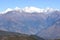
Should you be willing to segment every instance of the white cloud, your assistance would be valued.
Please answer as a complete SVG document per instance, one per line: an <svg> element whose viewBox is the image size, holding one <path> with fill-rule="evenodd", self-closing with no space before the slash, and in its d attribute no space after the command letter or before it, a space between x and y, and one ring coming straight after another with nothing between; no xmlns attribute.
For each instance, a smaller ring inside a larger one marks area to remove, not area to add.
<svg viewBox="0 0 60 40"><path fill-rule="evenodd" d="M47 8L43 9L45 8L41 9L36 7L26 7L22 9L24 10L22 11L31 13L34 12L38 12L39 13L44 12L48 12L57 11L55 10L59 11L59 9Z"/></svg>
<svg viewBox="0 0 60 40"><path fill-rule="evenodd" d="M42 9L34 7L25 7L24 9L23 7L23 11L32 13L33 12L43 12L44 9Z"/></svg>
<svg viewBox="0 0 60 40"><path fill-rule="evenodd" d="M48 12L55 11L55 9L51 8L47 8L46 7L45 12Z"/></svg>
<svg viewBox="0 0 60 40"><path fill-rule="evenodd" d="M18 12L24 12L22 11L30 13L35 12L41 13L42 12L48 12L55 11L55 10L59 11L59 9L55 9L51 8L42 9L35 7L31 7L33 6L29 7L21 8L17 7L13 9L9 8L4 11L5 12L1 12L2 14L7 12L10 11L16 10Z"/></svg>
<svg viewBox="0 0 60 40"><path fill-rule="evenodd" d="M8 12L9 11L13 11L14 10L18 11L22 10L18 7L17 7L13 9L9 8L8 7L5 11L1 12L0 13L4 14Z"/></svg>
<svg viewBox="0 0 60 40"><path fill-rule="evenodd" d="M3 14L9 11L12 11L14 9L9 8L8 7L5 11L1 12Z"/></svg>

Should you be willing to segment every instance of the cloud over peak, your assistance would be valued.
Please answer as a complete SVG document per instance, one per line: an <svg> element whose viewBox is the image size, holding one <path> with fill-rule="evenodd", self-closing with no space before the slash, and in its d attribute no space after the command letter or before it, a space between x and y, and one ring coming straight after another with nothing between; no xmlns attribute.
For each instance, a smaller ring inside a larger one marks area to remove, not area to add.
<svg viewBox="0 0 60 40"><path fill-rule="evenodd" d="M12 9L11 8L7 8L5 11L1 12L2 14L7 12L10 11L14 11L12 10L23 12L23 11L26 12L30 13L37 12L37 13L46 12L57 11L55 10L59 11L59 9L47 8L43 9L35 7L30 6L32 7L28 7L22 8L16 7Z"/></svg>
<svg viewBox="0 0 60 40"><path fill-rule="evenodd" d="M23 8L23 11L31 13L34 12L39 12L37 13L46 12L57 11L55 10L59 11L59 9L47 8L43 9L45 8L41 9L43 8L31 7L27 7Z"/></svg>
<svg viewBox="0 0 60 40"><path fill-rule="evenodd" d="M38 8L34 7L25 7L23 10L26 12L42 12L43 9Z"/></svg>

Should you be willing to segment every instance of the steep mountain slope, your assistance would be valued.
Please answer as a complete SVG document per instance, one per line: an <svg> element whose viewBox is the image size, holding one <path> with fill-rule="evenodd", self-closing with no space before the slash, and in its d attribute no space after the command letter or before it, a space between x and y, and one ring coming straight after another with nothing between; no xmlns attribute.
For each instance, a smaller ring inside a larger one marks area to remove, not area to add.
<svg viewBox="0 0 60 40"><path fill-rule="evenodd" d="M53 38L59 39L60 37L60 19L55 22L57 23L55 23L51 26L41 31L42 32L37 34L42 37L45 38L50 39L48 38L55 39ZM39 35L39 34L40 34L41 35Z"/></svg>
<svg viewBox="0 0 60 40"><path fill-rule="evenodd" d="M60 14L55 12L55 13L50 16L51 17L49 26L50 25L50 27L48 26L49 27L42 30L40 33L38 33L39 36L43 37L43 38L47 38L47 39L51 38L52 39L56 38L56 39L59 39L60 38ZM52 17L52 16L54 16ZM54 19L52 20L52 19ZM55 14L55 15L54 15ZM48 19L49 20L49 19ZM52 22L52 23L51 23ZM40 34L40 35L39 34Z"/></svg>

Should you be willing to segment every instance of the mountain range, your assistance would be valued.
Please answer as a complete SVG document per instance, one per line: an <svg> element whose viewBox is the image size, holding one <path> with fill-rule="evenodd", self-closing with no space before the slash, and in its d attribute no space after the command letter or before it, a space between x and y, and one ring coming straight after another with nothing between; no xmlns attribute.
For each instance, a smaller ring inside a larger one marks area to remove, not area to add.
<svg viewBox="0 0 60 40"><path fill-rule="evenodd" d="M53 38L52 39L56 38L60 38L60 11L56 10L52 11L48 10L46 12L42 11L44 12L35 12L37 11L30 12L32 11L27 12L22 10L11 10L9 11L8 11L4 13L5 12L1 13L0 14L0 30L8 31L11 32L15 32L25 34L32 35L30 34L36 35L43 38L49 39Z"/></svg>

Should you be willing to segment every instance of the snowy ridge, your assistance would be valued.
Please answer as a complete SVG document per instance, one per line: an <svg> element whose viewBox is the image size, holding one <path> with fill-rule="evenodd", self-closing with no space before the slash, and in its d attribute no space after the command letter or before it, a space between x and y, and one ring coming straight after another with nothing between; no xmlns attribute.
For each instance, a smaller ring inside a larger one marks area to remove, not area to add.
<svg viewBox="0 0 60 40"><path fill-rule="evenodd" d="M0 11L0 15L2 13L3 14L9 11L14 11L12 10L23 12L23 11L26 12L30 13L37 12L37 13L46 12L58 11L60 11L59 9L48 8L42 9L35 7L29 7L21 8L17 7L13 9L9 8L8 7L5 11L1 12Z"/></svg>

